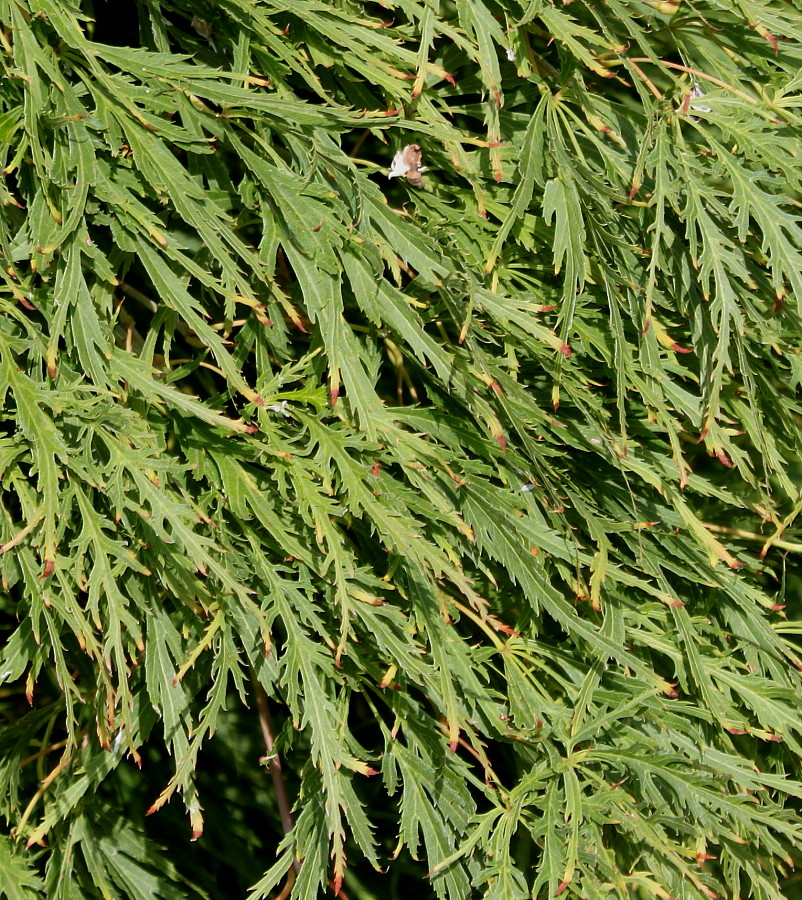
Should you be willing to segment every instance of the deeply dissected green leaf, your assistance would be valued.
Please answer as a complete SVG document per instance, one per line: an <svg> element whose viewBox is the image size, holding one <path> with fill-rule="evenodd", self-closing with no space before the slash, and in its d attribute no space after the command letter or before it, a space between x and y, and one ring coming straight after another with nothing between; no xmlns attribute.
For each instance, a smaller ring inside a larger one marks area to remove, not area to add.
<svg viewBox="0 0 802 900"><path fill-rule="evenodd" d="M1 725L0 729L0 895L12 898L298 898L426 895L440 899L793 897L802 831L802 656L799 643L800 384L800 52L802 8L798 0L394 1L365 5L346 0L136 0L0 0L0 404ZM421 148L422 180L387 173L412 144Z"/></svg>
<svg viewBox="0 0 802 900"><path fill-rule="evenodd" d="M12 843L7 837L3 836L0 840L0 894L10 900L25 900L37 896L38 890L41 886L41 880L23 858L15 853Z"/></svg>

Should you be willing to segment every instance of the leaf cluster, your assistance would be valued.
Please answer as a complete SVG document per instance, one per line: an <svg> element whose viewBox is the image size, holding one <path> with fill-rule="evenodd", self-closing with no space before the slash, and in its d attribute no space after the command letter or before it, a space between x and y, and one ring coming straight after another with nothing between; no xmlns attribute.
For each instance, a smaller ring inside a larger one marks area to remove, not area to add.
<svg viewBox="0 0 802 900"><path fill-rule="evenodd" d="M436 898L781 898L802 837L802 682L794 554L799 554L802 241L800 178L802 4L797 0L573 0L394 0L365 4L344 0L138 0L132 5L70 0L0 0L0 480L0 684L0 807L12 837L0 837L0 897L315 898L328 890L356 898L421 891ZM423 148L424 187L385 177L394 154L412 142Z"/></svg>

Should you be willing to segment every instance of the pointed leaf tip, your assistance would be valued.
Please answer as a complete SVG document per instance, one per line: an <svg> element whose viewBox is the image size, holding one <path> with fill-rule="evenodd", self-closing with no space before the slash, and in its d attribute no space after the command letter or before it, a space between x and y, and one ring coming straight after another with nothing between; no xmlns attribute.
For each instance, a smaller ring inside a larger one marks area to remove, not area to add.
<svg viewBox="0 0 802 900"><path fill-rule="evenodd" d="M719 450L716 454L717 459L725 466L729 468L733 468L734 464L723 450Z"/></svg>

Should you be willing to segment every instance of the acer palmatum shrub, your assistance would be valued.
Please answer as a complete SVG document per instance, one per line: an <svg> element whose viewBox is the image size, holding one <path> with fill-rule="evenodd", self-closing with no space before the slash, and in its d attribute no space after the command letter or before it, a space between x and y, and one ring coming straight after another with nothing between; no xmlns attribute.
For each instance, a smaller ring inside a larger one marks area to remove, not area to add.
<svg viewBox="0 0 802 900"><path fill-rule="evenodd" d="M0 395L2 402L0 734L0 894L10 898L313 898L331 891L351 900L381 898L779 898L792 892L800 834L802 695L799 648L800 385L802 5L774 0L652 2L247 0L115 3L66 0L0 1Z"/></svg>

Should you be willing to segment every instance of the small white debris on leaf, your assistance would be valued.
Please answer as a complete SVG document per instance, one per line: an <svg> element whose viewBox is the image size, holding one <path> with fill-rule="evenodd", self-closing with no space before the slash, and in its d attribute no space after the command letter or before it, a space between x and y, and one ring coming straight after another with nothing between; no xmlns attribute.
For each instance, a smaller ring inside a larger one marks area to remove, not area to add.
<svg viewBox="0 0 802 900"><path fill-rule="evenodd" d="M268 410L279 413L288 418L291 418L291 413L287 411L287 400L283 400L279 403L275 404L271 404L266 407Z"/></svg>
<svg viewBox="0 0 802 900"><path fill-rule="evenodd" d="M684 96L683 102L675 111L677 114L684 115L691 111L696 111L710 114L713 110L709 107L699 102L694 102L704 98L705 95L699 83L695 81L691 86L690 90ZM687 116L692 122L697 120L692 116Z"/></svg>
<svg viewBox="0 0 802 900"><path fill-rule="evenodd" d="M517 58L515 51L511 46L506 49L506 55L508 60L514 62Z"/></svg>
<svg viewBox="0 0 802 900"><path fill-rule="evenodd" d="M387 177L391 179L396 177L405 176L409 170L409 167L405 161L403 150L399 150L394 157Z"/></svg>
<svg viewBox="0 0 802 900"><path fill-rule="evenodd" d="M704 97L704 93L701 88L698 82L694 82L691 89L690 94L691 101L700 99ZM713 112L711 108L698 103L691 102L689 108L696 111L707 113Z"/></svg>
<svg viewBox="0 0 802 900"><path fill-rule="evenodd" d="M420 174L425 171L426 167L421 166L422 153L419 144L409 144L395 154L387 178L393 178L402 176L406 177L408 183L416 187L423 187L423 182Z"/></svg>

